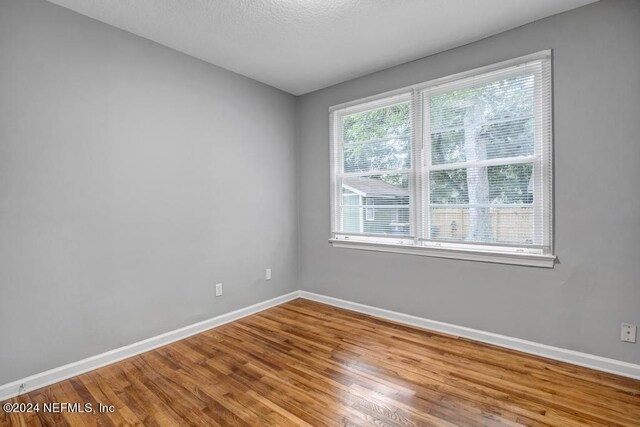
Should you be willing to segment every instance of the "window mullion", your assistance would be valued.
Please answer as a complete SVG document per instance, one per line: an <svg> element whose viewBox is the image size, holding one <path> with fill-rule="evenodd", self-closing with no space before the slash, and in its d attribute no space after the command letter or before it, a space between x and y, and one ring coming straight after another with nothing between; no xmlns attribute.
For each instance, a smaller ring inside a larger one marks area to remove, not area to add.
<svg viewBox="0 0 640 427"><path fill-rule="evenodd" d="M421 176L422 164L422 104L420 96L420 92L414 89L412 92L412 114L411 114L413 137L411 167L411 196L410 200L412 216L410 224L411 233L414 237L414 244L418 246L420 237L422 236L422 223L421 206L422 180Z"/></svg>
<svg viewBox="0 0 640 427"><path fill-rule="evenodd" d="M431 148L430 92L426 90L421 91L422 109L422 121L423 125L422 134L422 156L420 164L421 180L423 189L422 194L422 198L421 211L422 217L421 221L423 225L422 233L420 235L421 239L430 239L431 222L429 209L430 195L430 170L432 161Z"/></svg>
<svg viewBox="0 0 640 427"><path fill-rule="evenodd" d="M543 207L542 190L542 169L540 159L533 163L533 198L534 210L533 243L536 245L542 245L541 236L544 240L542 229L543 225L542 211ZM543 141L541 131L540 121L542 116L541 105L539 101L540 93L540 78L539 73L535 73L535 96L537 101L535 105L536 112L535 117L535 126L534 149L537 158L542 159Z"/></svg>

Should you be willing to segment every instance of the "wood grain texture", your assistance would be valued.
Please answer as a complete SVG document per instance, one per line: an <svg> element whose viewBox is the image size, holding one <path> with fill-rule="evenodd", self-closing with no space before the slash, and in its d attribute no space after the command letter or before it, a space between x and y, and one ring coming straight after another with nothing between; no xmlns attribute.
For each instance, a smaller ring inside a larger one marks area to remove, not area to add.
<svg viewBox="0 0 640 427"><path fill-rule="evenodd" d="M357 425L395 426L446 425L490 426L501 425L579 426L583 425L640 426L640 381L634 380L403 325L302 299L298 299L186 339L10 400L14 402L71 402L115 405L115 412L102 414L55 413L7 414L0 410L0 426L76 425L99 426L126 425L195 425L210 426L240 425L314 426Z"/></svg>

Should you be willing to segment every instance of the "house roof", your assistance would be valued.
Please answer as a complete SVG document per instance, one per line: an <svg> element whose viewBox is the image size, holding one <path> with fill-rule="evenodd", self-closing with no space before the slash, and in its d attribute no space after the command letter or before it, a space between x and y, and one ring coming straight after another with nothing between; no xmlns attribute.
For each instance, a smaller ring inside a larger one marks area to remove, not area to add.
<svg viewBox="0 0 640 427"><path fill-rule="evenodd" d="M406 197L410 195L408 189L395 186L379 179L375 179L366 177L349 177L343 179L343 186L365 197Z"/></svg>

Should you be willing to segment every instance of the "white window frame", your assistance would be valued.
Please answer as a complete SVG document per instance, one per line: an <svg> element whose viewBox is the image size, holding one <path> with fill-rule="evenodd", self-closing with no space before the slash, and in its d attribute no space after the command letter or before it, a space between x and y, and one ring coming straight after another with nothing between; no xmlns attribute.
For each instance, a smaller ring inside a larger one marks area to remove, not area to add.
<svg viewBox="0 0 640 427"><path fill-rule="evenodd" d="M552 141L551 128L552 124L551 81L547 84L548 93L542 93L542 84L536 84L536 96L544 96L544 102L537 102L536 123L544 132L536 132L535 155L511 160L507 163L534 162L534 196L543 195L534 203L541 203L542 209L534 209L534 234L543 236L541 241L534 245L512 246L504 244L480 244L468 242L437 241L422 238L429 229L427 209L423 207L423 200L429 200L428 185L429 171L435 168L451 168L454 164L431 166L429 124L423 125L430 115L423 111L420 97L450 90L451 86L459 87L460 81L494 72L517 73L522 66L540 62L541 67L548 67L549 80L551 75L551 49L404 88L330 107L331 187L331 235L329 242L336 247L437 257L530 266L553 268L556 258L553 254L552 163ZM384 173L409 173L410 209L410 235L380 235L352 234L340 232L340 207L335 203L342 190L342 177L350 175L343 172L342 153L342 116L394 104L411 99L412 135L412 160L410 169L398 171L384 171ZM504 159L497 159L497 163L504 164ZM488 164L494 160L481 161Z"/></svg>

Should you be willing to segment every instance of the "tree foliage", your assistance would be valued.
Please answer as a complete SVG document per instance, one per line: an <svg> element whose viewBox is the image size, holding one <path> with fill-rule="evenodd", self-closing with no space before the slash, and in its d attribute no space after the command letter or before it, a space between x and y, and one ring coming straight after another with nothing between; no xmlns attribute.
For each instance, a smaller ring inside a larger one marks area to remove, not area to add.
<svg viewBox="0 0 640 427"><path fill-rule="evenodd" d="M533 92L531 88L533 84L533 75L525 75L493 82L482 86L448 92L430 98L431 143L432 163L438 165L477 160L484 160L532 155L534 148ZM489 203L497 204L530 202L529 183L532 172L532 164L491 166L485 170L489 187ZM473 186L475 182L467 182L467 173L463 168L432 173L431 184L432 203L469 203L469 185ZM484 157L473 159L467 159L467 150L465 150L465 137L469 142L469 136L474 145L483 147Z"/></svg>
<svg viewBox="0 0 640 427"><path fill-rule="evenodd" d="M410 107L408 102L403 102L395 105L354 114L346 117L343 122L344 166L345 172L389 171L394 170L408 169L411 165L411 132ZM399 175L381 174L380 179L393 185L407 188L408 182L408 175L401 174Z"/></svg>

